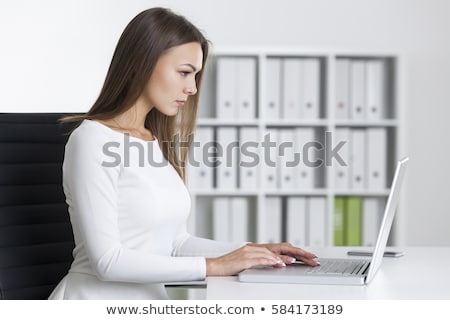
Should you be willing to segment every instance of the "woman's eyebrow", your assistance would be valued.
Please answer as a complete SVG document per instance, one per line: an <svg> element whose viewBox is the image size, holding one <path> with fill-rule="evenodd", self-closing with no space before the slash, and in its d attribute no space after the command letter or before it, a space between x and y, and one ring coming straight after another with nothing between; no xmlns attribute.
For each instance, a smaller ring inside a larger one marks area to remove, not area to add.
<svg viewBox="0 0 450 320"><path fill-rule="evenodd" d="M197 70L197 68L191 64L189 63L185 63L187 64L183 64L180 66L186 66L190 67L193 71L194 72L198 71Z"/></svg>

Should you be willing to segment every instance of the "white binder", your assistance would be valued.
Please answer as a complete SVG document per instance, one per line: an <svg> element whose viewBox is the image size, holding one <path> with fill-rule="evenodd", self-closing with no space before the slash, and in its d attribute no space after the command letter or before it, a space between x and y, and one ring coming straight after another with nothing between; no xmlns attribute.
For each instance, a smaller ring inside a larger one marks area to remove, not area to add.
<svg viewBox="0 0 450 320"><path fill-rule="evenodd" d="M381 60L368 60L366 63L366 75L367 117L368 120L379 120L385 117L386 104L385 79L385 63Z"/></svg>
<svg viewBox="0 0 450 320"><path fill-rule="evenodd" d="M265 201L264 211L263 232L261 242L264 243L277 243L281 242L282 236L281 234L282 230L282 203L280 197L266 197L264 201Z"/></svg>
<svg viewBox="0 0 450 320"><path fill-rule="evenodd" d="M288 197L287 202L286 239L287 241L295 246L302 247L307 245L308 228L307 227L307 216L306 197Z"/></svg>
<svg viewBox="0 0 450 320"><path fill-rule="evenodd" d="M190 155L189 166L189 184L192 189L197 190L211 190L213 187L213 159L206 159L204 153L209 149L213 147L213 128L209 127L197 127L194 139L193 148Z"/></svg>
<svg viewBox="0 0 450 320"><path fill-rule="evenodd" d="M316 152L314 148L308 148L308 146L311 142L315 141L315 135L314 128L302 127L295 129L295 138L294 143L296 152L300 153L300 157L301 161L295 170L295 177L297 188L300 190L308 190L314 188L315 183L314 168L310 166L305 163L305 158L312 162L315 161Z"/></svg>
<svg viewBox="0 0 450 320"><path fill-rule="evenodd" d="M264 164L264 182L266 190L275 190L279 188L279 169L277 165L278 159L278 145L272 146L271 147L267 146L263 149L263 153L261 158ZM278 130L274 128L268 128L265 135L264 140L270 141L270 143L275 142L276 145L279 140L278 137Z"/></svg>
<svg viewBox="0 0 450 320"><path fill-rule="evenodd" d="M372 127L367 129L367 164L368 168L367 173L367 188L370 190L384 190L387 186L387 129L383 127Z"/></svg>
<svg viewBox="0 0 450 320"><path fill-rule="evenodd" d="M382 199L372 198L363 198L362 219L362 246L375 246L381 222L382 210L384 208L384 204L381 203Z"/></svg>
<svg viewBox="0 0 450 320"><path fill-rule="evenodd" d="M217 179L217 190L234 190L237 188L238 154L239 146L237 136L237 128L233 127L219 127L217 130L217 145L218 150L222 150L222 155L218 157L218 162L216 167Z"/></svg>
<svg viewBox="0 0 450 320"><path fill-rule="evenodd" d="M260 142L258 136L258 128L254 127L241 127L240 130L240 160L239 171L240 169L239 178L239 187L244 190L257 190L259 185L259 176L258 171L260 164L260 156L259 152L260 146Z"/></svg>
<svg viewBox="0 0 450 320"><path fill-rule="evenodd" d="M303 66L302 82L301 93L300 91L302 105L300 113L300 117L303 119L319 119L320 115L320 60L317 58L306 58L302 60Z"/></svg>
<svg viewBox="0 0 450 320"><path fill-rule="evenodd" d="M366 89L365 65L365 61L359 60L351 60L350 65L350 118L356 120L365 119L366 115L366 99L365 95Z"/></svg>
<svg viewBox="0 0 450 320"><path fill-rule="evenodd" d="M350 133L351 136L350 141L350 168L349 166L350 174L350 188L354 190L360 190L365 189L367 176L366 174L367 162L365 149L366 141L366 130L359 128L353 128Z"/></svg>
<svg viewBox="0 0 450 320"><path fill-rule="evenodd" d="M335 76L336 87L335 118L344 120L349 118L349 111L350 99L349 95L350 89L350 73L349 75L350 67L350 59L336 59L336 72Z"/></svg>
<svg viewBox="0 0 450 320"><path fill-rule="evenodd" d="M266 64L266 75L267 73L266 82L266 106L264 110L266 119L279 119L281 110L281 88L282 82L281 72L282 64L280 58L268 58Z"/></svg>
<svg viewBox="0 0 450 320"><path fill-rule="evenodd" d="M283 75L282 106L282 118L287 119L299 119L302 106L301 91L302 86L303 68L301 60L298 58L285 58L283 61Z"/></svg>
<svg viewBox="0 0 450 320"><path fill-rule="evenodd" d="M326 217L326 199L323 197L310 197L307 199L308 205L309 233L309 246L325 246L327 243L327 239L326 234L327 230Z"/></svg>
<svg viewBox="0 0 450 320"><path fill-rule="evenodd" d="M236 115L237 111L236 99L236 87L237 67L236 58L228 57L218 57L216 66L217 70L217 88L216 97L217 95L216 112L217 118L224 119L234 119Z"/></svg>
<svg viewBox="0 0 450 320"><path fill-rule="evenodd" d="M280 178L279 184L281 190L295 190L296 184L296 171L299 164L295 165L295 149L294 143L295 139L294 128L282 128L284 129L279 129L277 147L278 145L279 154L278 163Z"/></svg>
<svg viewBox="0 0 450 320"><path fill-rule="evenodd" d="M213 199L213 239L219 241L224 241L226 242L231 241L230 236L231 232L230 231L230 221L231 223L230 214L230 202L229 198L225 197L219 197Z"/></svg>
<svg viewBox="0 0 450 320"><path fill-rule="evenodd" d="M237 84L237 100L236 104L237 108L236 118L241 119L255 119L256 115L256 61L254 58L246 57L236 58L237 68L237 78L234 80Z"/></svg>
<svg viewBox="0 0 450 320"><path fill-rule="evenodd" d="M248 199L243 197L232 197L230 200L230 206L231 228L231 242L245 242L249 241L249 210Z"/></svg>
<svg viewBox="0 0 450 320"><path fill-rule="evenodd" d="M215 117L217 101L216 100L216 90L215 67L213 64L213 58L206 63L204 68L203 75L202 88L201 93L199 97L198 112L197 116L202 119L207 118L213 118Z"/></svg>
<svg viewBox="0 0 450 320"><path fill-rule="evenodd" d="M334 175L334 185L337 190L348 190L350 185L349 167L351 166L350 159L350 128L346 127L338 127L335 131L332 138L333 144L333 148L342 142L345 144L340 148L338 154L346 164L339 164L334 158L332 163Z"/></svg>

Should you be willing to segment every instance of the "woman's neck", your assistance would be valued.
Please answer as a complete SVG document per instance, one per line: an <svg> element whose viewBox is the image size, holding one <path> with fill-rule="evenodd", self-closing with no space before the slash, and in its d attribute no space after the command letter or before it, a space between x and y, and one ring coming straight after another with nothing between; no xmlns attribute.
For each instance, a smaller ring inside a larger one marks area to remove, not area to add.
<svg viewBox="0 0 450 320"><path fill-rule="evenodd" d="M117 122L122 128L131 130L135 130L139 131L146 132L147 130L145 126L145 121L148 114L152 108L138 104L136 104L123 113L113 118L114 122Z"/></svg>
<svg viewBox="0 0 450 320"><path fill-rule="evenodd" d="M151 109L147 108L143 108L135 105L123 113L102 122L113 129L121 132L130 134L132 136L145 140L149 141L154 140L153 133L145 127L145 120L148 113Z"/></svg>

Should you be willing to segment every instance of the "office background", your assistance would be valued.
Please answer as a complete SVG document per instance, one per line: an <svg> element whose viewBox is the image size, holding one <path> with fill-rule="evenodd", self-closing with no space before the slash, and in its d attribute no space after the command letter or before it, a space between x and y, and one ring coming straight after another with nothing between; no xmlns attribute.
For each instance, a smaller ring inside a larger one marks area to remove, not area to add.
<svg viewBox="0 0 450 320"><path fill-rule="evenodd" d="M206 0L128 1L123 0L67 1L45 0L36 2L31 0L1 0L0 5L0 85L1 91L0 112L70 112L85 111L90 107L99 91L120 33L131 18L144 9L155 6L166 6L186 16L204 31L215 46L247 46L258 45L396 52L400 53L403 61L401 96L403 109L405 143L401 150L412 158L404 191L405 200L405 233L400 237L405 245L450 245L448 191L450 172L447 162L450 154L446 138L450 96L450 43L448 39L450 2L445 0L317 0L313 1L297 0L261 1L247 0L210 1Z"/></svg>

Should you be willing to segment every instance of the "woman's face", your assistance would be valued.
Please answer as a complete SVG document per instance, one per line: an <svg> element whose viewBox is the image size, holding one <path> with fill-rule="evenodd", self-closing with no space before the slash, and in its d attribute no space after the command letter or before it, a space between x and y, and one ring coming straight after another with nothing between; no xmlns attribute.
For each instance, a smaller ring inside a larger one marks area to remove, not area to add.
<svg viewBox="0 0 450 320"><path fill-rule="evenodd" d="M151 108L155 107L159 111L164 114L169 116L173 116L177 114L180 108L182 108L190 95L196 94L197 90L195 76L202 69L203 56L201 46L198 42L191 42L171 48L159 58L149 81L140 97L138 99L138 103L142 103Z"/></svg>

